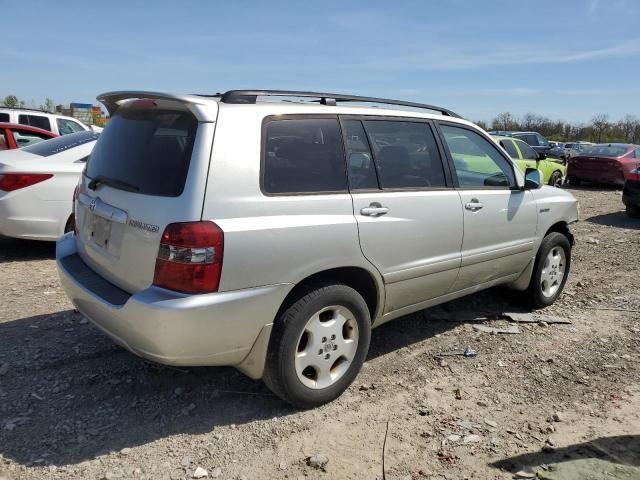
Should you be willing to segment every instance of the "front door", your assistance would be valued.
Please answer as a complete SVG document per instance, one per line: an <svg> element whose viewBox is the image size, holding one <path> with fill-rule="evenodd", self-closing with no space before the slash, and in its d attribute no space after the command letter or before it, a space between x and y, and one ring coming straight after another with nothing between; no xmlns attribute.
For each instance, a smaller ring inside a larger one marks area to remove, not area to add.
<svg viewBox="0 0 640 480"><path fill-rule="evenodd" d="M439 126L453 164L464 215L464 236L461 253L461 270L452 290L458 291L521 273L535 254L533 249L536 236L537 208L532 192L517 189L513 164L487 139L472 129L442 122Z"/></svg>
<svg viewBox="0 0 640 480"><path fill-rule="evenodd" d="M384 278L386 294L385 314L446 294L450 290L458 275L463 232L462 211L459 194L453 187L450 174L445 168L432 126L428 121L383 118L361 120L357 117L344 117L342 122L347 150L350 186L363 254L380 272Z"/></svg>

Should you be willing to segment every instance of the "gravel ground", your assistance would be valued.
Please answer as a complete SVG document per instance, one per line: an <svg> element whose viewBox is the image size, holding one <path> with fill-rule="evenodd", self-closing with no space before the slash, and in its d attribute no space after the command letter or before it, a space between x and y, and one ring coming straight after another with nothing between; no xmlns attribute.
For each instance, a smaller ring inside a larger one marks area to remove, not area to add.
<svg viewBox="0 0 640 480"><path fill-rule="evenodd" d="M576 238L571 275L562 298L553 306L537 313L570 319L571 324L519 323L520 334L496 335L475 331L473 325L507 327L506 319L460 322L460 314L478 313L494 317L505 312L523 311L516 293L497 288L395 321L374 330L369 358L357 380L338 401L311 411L299 411L286 406L259 382L253 382L231 368L171 369L146 362L115 345L72 310L57 281L53 245L0 238L0 479L113 479L117 478L184 479L206 472L209 478L232 479L423 479L507 479L523 468L592 456L627 466L640 466L640 275L640 221L629 220L623 212L619 190L573 189L581 204L582 221L573 227ZM437 361L437 353L461 349L468 345L480 352L476 358L450 357Z"/></svg>

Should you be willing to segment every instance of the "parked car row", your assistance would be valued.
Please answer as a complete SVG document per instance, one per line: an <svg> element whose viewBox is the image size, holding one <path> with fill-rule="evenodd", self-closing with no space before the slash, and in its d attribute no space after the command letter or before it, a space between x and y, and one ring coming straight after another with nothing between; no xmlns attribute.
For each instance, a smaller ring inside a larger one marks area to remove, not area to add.
<svg viewBox="0 0 640 480"><path fill-rule="evenodd" d="M72 117L55 114L35 109L8 107L0 107L0 122L17 124L30 126L51 132L57 135L64 135L84 131L91 131L100 132L102 128L94 126L89 126Z"/></svg>

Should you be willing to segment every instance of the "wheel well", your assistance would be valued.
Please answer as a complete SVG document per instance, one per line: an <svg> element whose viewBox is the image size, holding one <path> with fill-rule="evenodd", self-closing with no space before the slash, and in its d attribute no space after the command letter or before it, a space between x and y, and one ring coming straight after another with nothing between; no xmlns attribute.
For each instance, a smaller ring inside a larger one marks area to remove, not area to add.
<svg viewBox="0 0 640 480"><path fill-rule="evenodd" d="M72 230L73 228L74 216L72 213L67 220L66 225L65 223L64 232L62 233L66 233Z"/></svg>
<svg viewBox="0 0 640 480"><path fill-rule="evenodd" d="M545 234L545 238L550 232L555 232L560 233L567 237L569 241L571 246L573 246L575 242L574 241L574 237L569 228L566 222L558 222L550 227Z"/></svg>
<svg viewBox="0 0 640 480"><path fill-rule="evenodd" d="M296 285L286 297L281 306L277 314L276 318L294 302L308 291L309 287L314 283L321 281L332 281L345 284L356 290L364 299L368 307L372 322L375 316L379 301L378 289L375 280L367 270L359 267L341 267L327 270L314 274L297 283Z"/></svg>

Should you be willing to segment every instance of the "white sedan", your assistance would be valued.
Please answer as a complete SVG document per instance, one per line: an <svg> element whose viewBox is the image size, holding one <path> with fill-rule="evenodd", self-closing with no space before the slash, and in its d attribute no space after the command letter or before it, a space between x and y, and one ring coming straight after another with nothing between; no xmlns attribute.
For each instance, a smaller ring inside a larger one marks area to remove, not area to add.
<svg viewBox="0 0 640 480"><path fill-rule="evenodd" d="M27 239L53 241L67 231L73 229L72 198L81 173L98 137L97 133L90 131L84 131L48 140L20 149L0 152L0 234L6 236Z"/></svg>

